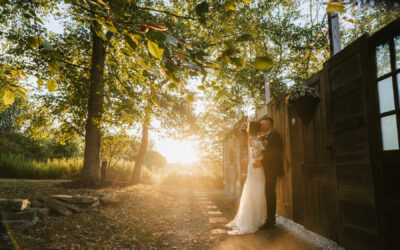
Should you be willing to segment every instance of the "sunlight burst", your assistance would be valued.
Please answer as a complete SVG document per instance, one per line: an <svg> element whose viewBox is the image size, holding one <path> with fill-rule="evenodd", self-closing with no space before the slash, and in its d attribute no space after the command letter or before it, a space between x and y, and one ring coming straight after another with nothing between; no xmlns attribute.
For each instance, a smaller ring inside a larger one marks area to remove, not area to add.
<svg viewBox="0 0 400 250"><path fill-rule="evenodd" d="M189 140L180 140L166 139L159 142L158 142L156 146L158 151L165 157L169 163L174 163L178 162L183 163L187 163L194 162L198 160L197 153L195 149L195 146L193 142Z"/></svg>

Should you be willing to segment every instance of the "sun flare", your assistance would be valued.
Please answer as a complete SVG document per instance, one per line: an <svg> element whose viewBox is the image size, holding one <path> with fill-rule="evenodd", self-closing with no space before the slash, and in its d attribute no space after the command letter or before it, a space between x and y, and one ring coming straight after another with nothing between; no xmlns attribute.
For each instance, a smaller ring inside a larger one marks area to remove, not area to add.
<svg viewBox="0 0 400 250"><path fill-rule="evenodd" d="M156 147L159 152L167 159L168 163L189 163L194 162L198 160L198 158L194 143L189 140L180 140L166 139L159 142Z"/></svg>

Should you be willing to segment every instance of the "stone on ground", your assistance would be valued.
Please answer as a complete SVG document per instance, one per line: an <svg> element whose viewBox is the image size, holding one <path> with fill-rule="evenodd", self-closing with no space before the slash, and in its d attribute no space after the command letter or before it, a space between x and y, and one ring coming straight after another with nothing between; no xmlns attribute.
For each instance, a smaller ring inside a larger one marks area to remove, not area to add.
<svg viewBox="0 0 400 250"><path fill-rule="evenodd" d="M33 209L26 209L26 210L18 212L5 212L3 213L3 217L2 219L13 221L22 220L27 221L31 221L35 219L36 216L37 218L37 211Z"/></svg>
<svg viewBox="0 0 400 250"><path fill-rule="evenodd" d="M72 211L65 206L65 203L55 199L51 198L39 198L39 201L43 202L53 213L64 216L68 216L68 215L72 214Z"/></svg>
<svg viewBox="0 0 400 250"><path fill-rule="evenodd" d="M104 196L100 198L100 200L101 204L106 205L112 205L120 203L118 202L120 201L114 198L110 195L106 195L108 196Z"/></svg>
<svg viewBox="0 0 400 250"><path fill-rule="evenodd" d="M227 232L227 230L221 229L217 228L219 229L214 229L211 231L213 235L214 234L226 234Z"/></svg>
<svg viewBox="0 0 400 250"><path fill-rule="evenodd" d="M227 218L223 217L215 217L213 218L209 218L209 223L212 224L220 223L224 223L228 222Z"/></svg>
<svg viewBox="0 0 400 250"><path fill-rule="evenodd" d="M98 201L98 197L88 196L80 196L62 195L52 195L51 197L58 200L70 203L72 203L80 205L90 205L95 202Z"/></svg>
<svg viewBox="0 0 400 250"><path fill-rule="evenodd" d="M25 199L6 199L0 198L0 209L8 211L21 211L25 209L29 206L30 203L29 200Z"/></svg>

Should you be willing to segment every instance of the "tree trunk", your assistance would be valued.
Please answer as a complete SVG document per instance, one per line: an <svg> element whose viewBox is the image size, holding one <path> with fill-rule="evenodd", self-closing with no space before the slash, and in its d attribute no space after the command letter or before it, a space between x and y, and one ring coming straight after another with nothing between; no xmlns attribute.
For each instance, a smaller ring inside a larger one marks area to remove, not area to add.
<svg viewBox="0 0 400 250"><path fill-rule="evenodd" d="M145 116L144 121L142 125L142 135L140 147L137 155L135 159L135 167L131 178L133 183L135 184L139 184L141 180L141 171L145 155L147 151L148 141L148 136L149 124L150 122L152 109L151 108L152 104L150 100L149 100L146 107L145 112Z"/></svg>
<svg viewBox="0 0 400 250"><path fill-rule="evenodd" d="M104 69L106 50L104 41L101 37L97 36L93 29L94 26L99 24L95 22L91 26L91 31L93 39L92 57L90 73L90 91L88 103L88 115L86 123L85 145L84 158L84 164L81 179L82 180L92 184L100 183L100 159L101 137L101 132L100 127L103 111L104 93ZM112 33L108 32L106 36L108 40L111 37Z"/></svg>
<svg viewBox="0 0 400 250"><path fill-rule="evenodd" d="M147 122L144 122L142 126L142 135L140 147L137 155L135 161L135 166L134 171L132 177L132 182L135 184L139 184L141 180L141 170L146 152L147 152L148 138L148 126Z"/></svg>

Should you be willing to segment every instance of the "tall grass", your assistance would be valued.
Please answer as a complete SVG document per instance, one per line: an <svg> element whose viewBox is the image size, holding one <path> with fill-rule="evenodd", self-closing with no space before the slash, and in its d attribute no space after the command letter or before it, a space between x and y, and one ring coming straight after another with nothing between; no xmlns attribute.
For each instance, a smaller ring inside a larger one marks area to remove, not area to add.
<svg viewBox="0 0 400 250"><path fill-rule="evenodd" d="M0 178L33 179L78 179L83 167L83 158L75 158L49 159L45 161L38 161L26 158L20 155L6 154L0 154ZM141 174L142 183L150 184L159 183L170 186L201 189L217 189L222 188L222 176L217 176L200 165L177 165L179 166L170 165L163 168L151 170L143 166ZM107 169L107 181L129 182L134 168L135 163L130 161L121 160L117 163Z"/></svg>
<svg viewBox="0 0 400 250"><path fill-rule="evenodd" d="M41 179L78 179L83 167L83 158L53 159L49 159L46 161L38 161L26 158L20 155L6 154L0 154L0 178L10 178ZM122 160L107 169L107 180L112 181L129 182L135 163L128 161ZM158 173L143 167L142 170L142 183L153 183L160 178Z"/></svg>
<svg viewBox="0 0 400 250"><path fill-rule="evenodd" d="M19 155L7 154L0 154L0 177L5 178L16 178L39 179L72 179L76 178L80 174L83 164L83 160L79 158L61 159L49 159L46 161L39 161L28 159L24 157Z"/></svg>

